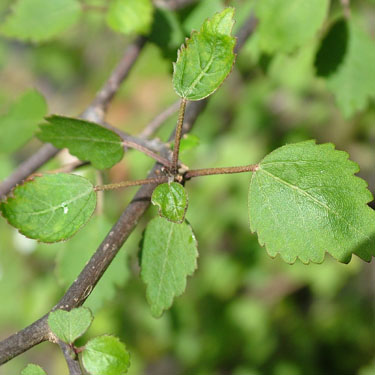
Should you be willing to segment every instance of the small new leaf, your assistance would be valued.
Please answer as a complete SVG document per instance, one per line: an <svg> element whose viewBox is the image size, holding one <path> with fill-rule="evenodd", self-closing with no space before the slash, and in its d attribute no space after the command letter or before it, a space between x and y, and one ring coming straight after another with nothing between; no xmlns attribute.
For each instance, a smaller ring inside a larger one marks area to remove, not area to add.
<svg viewBox="0 0 375 375"><path fill-rule="evenodd" d="M151 198L151 202L155 205L159 207L159 215L166 218L168 220L177 223L183 223L188 204L188 197L186 192L183 186L175 181L171 183L166 183L158 185L154 190Z"/></svg>
<svg viewBox="0 0 375 375"><path fill-rule="evenodd" d="M48 40L54 37L71 26L76 23L81 13L81 6L78 0L18 0L14 2L12 11L5 20L0 29L0 33L8 37L14 38L26 41L30 40L34 42L40 42Z"/></svg>
<svg viewBox="0 0 375 375"><path fill-rule="evenodd" d="M47 118L48 124L44 124L40 125L40 132L36 134L40 140L51 143L58 148L68 148L70 153L85 161L90 161L93 166L99 169L109 168L121 160L124 154L124 150L120 136L113 132L97 124L77 119L59 116L55 115Z"/></svg>
<svg viewBox="0 0 375 375"><path fill-rule="evenodd" d="M119 375L126 374L130 364L130 357L125 346L117 337L104 335L94 338L87 343L82 354L82 359L83 365L87 372L93 375Z"/></svg>
<svg viewBox="0 0 375 375"><path fill-rule="evenodd" d="M107 24L114 30L126 34L130 34L135 33L144 35L148 34L151 28L153 17L153 6L151 0L112 0L109 6L107 17Z"/></svg>
<svg viewBox="0 0 375 375"><path fill-rule="evenodd" d="M197 259L198 253L196 240L191 228L187 223L178 224L168 221L163 218L155 218L147 225L142 242L141 265L141 277L148 287L146 292L148 301L151 307L151 312L153 316L158 317L162 316L163 311L171 307L174 297L181 295L184 291L186 287L186 280L187 276L192 275L197 266Z"/></svg>
<svg viewBox="0 0 375 375"><path fill-rule="evenodd" d="M186 47L183 45L178 52L177 62L174 65L173 82L174 88L178 95L185 99L192 100L200 100L212 94L222 83L231 71L235 59L235 55L233 51L235 43L235 38L231 36L231 32L234 22L233 18L234 12L234 8L227 8L220 13L215 14L211 19L207 19L203 24L199 32L193 31L190 38L186 42Z"/></svg>
<svg viewBox="0 0 375 375"><path fill-rule="evenodd" d="M26 368L22 370L21 375L47 375L45 371L39 366L34 364L28 364Z"/></svg>
<svg viewBox="0 0 375 375"><path fill-rule="evenodd" d="M42 121L47 112L47 106L43 96L38 92L34 90L28 90L17 100L12 104L8 112L0 117L0 130L1 134L0 141L0 152L10 153L15 151L32 137L38 124Z"/></svg>
<svg viewBox="0 0 375 375"><path fill-rule="evenodd" d="M67 239L79 230L90 218L96 206L96 194L90 181L82 177L76 175L59 173L60 174L50 174L38 176L15 188L11 196L5 201L0 203L0 211L10 224L19 229L20 232L29 238L36 239L42 242L55 242Z"/></svg>
<svg viewBox="0 0 375 375"><path fill-rule="evenodd" d="M70 310L72 311L67 311L59 309L54 311L49 314L48 319L48 323L49 327L54 335L56 336L62 341L68 344L72 344L75 340L83 335L87 330L91 324L93 319L92 313L88 308L84 307L81 307Z"/></svg>
<svg viewBox="0 0 375 375"><path fill-rule="evenodd" d="M373 199L365 181L355 176L359 169L357 164L349 160L346 152L335 150L332 144L316 145L314 141L306 141L278 148L263 159L258 168L252 175L249 193L250 230L257 232L260 244L265 245L269 254L273 257L279 253L286 262L293 263L298 257L303 263L314 262L319 263L323 261L327 251L340 262L349 262L353 253L368 262L375 254L375 211L366 204Z"/></svg>

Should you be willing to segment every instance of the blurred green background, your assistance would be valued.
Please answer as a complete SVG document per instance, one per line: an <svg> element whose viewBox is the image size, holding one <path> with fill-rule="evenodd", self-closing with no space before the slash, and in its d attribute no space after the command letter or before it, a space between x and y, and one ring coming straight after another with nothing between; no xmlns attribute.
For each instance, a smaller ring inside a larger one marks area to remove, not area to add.
<svg viewBox="0 0 375 375"><path fill-rule="evenodd" d="M145 287L139 278L138 245L145 225L157 212L150 208L86 303L95 313L95 322L82 340L104 333L116 334L125 342L131 354L131 375L375 375L375 263L364 263L356 257L347 265L338 263L328 255L322 265L285 264L279 257L271 259L250 232L247 214L248 174L206 177L188 182L189 206L187 217L195 232L199 246L198 270L188 281L187 290L159 320L152 317L145 297ZM359 175L367 181L371 192L375 192L375 107L373 99L352 109L344 110L327 72L340 56L340 37L334 34L320 66L316 56L329 29L344 12L340 1L331 0L328 13L316 35L290 51L262 48L262 36L258 30L240 53L230 77L212 97L207 108L197 121L192 132L200 141L197 147L182 152L181 160L192 168L253 164L278 146L307 139L335 143L338 149L347 151L361 167ZM51 40L38 45L0 36L0 116L26 89L35 88L46 97L49 112L75 117L83 111L121 57L126 47L135 38L110 31L101 12L89 11L83 14L79 23ZM34 321L49 310L58 300L98 245L137 190L131 189L105 193L103 212L69 241L61 244L41 245L22 236L0 218L0 338L4 338ZM132 134L138 134L151 119L177 99L172 87L171 75L177 49L191 30L224 5L237 7L237 29L256 2L249 0L225 1L207 0L197 2L177 12L156 11L150 39L130 75L109 108L106 121ZM28 362L38 363L50 374L66 374L68 369L57 346L44 342L0 368L0 375L18 374ZM99 177L106 182L143 178L154 162L137 151L129 151L122 162L100 176L89 166L79 172L96 182ZM375 20L374 1L358 0L351 2L351 16L368 36L374 51L367 51L369 69L375 70L374 47ZM15 167L42 145L33 138L15 153L7 154L0 149L0 180L8 176ZM71 160L65 151L43 168L50 171ZM175 125L176 114L160 130L157 136L165 140ZM12 0L0 0L0 25L8 13ZM375 89L375 73L366 84ZM87 1L95 5L106 1Z"/></svg>

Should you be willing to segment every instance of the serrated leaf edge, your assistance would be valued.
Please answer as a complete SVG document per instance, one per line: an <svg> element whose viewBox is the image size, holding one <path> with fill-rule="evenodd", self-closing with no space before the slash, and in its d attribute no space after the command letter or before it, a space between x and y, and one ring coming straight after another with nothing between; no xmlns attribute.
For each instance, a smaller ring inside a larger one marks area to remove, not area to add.
<svg viewBox="0 0 375 375"><path fill-rule="evenodd" d="M298 258L303 264L307 265L311 263L317 264L321 264L324 260L327 255L328 254L341 263L349 263L352 258L353 252L344 261L339 259L329 252L330 251L325 250L320 259L316 261L311 259L305 261L298 256L293 257L291 260L287 259L279 250L274 255L269 253L267 241L263 240L257 228L255 228L251 223L250 216L248 216L249 220L249 226L252 234L257 234L259 244L266 249L268 256L274 259L279 255L282 259L284 261L289 264L294 264ZM367 206L367 203L371 202L373 199L372 193L367 189L368 185L367 181L366 181L354 174L360 171L359 165L355 162L349 159L350 155L345 151L335 149L335 145L331 142L321 144L317 144L315 140L309 140L307 141L299 142L300 144L304 143L319 146L326 146L331 148L331 150L339 152L346 156L346 161L350 162L357 167L351 176L364 182L363 187L368 191L369 200L363 205ZM265 158L273 152L280 149L289 146L285 145L277 149L266 155L258 165L260 167L255 171L253 172L251 177L249 189L250 190L252 182L256 172L259 170L261 170L262 162ZM250 199L248 199L248 212L250 212ZM359 257L367 262L370 262L372 258L368 260Z"/></svg>

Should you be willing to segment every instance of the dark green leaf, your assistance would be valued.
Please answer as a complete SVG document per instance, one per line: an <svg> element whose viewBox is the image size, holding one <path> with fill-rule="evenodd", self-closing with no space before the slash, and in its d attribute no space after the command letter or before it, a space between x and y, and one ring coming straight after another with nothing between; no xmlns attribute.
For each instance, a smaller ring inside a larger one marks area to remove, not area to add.
<svg viewBox="0 0 375 375"><path fill-rule="evenodd" d="M78 0L18 0L14 2L12 11L6 19L4 23L0 28L0 32L4 35L12 38L16 38L22 40L30 40L34 42L38 42L45 41L54 37L74 24L78 19L81 13L81 6Z"/></svg>
<svg viewBox="0 0 375 375"><path fill-rule="evenodd" d="M170 221L177 223L183 223L188 204L188 197L186 192L183 186L176 182L171 182L158 185L154 190L152 195L151 200L153 204L159 207L159 212L160 216L164 217Z"/></svg>
<svg viewBox="0 0 375 375"><path fill-rule="evenodd" d="M87 343L82 354L82 361L86 371L93 375L119 375L126 374L130 364L130 357L124 344L116 337L104 335L104 336L96 337Z"/></svg>
<svg viewBox="0 0 375 375"><path fill-rule="evenodd" d="M141 269L141 276L147 287L147 298L151 308L152 315L158 317L162 315L163 311L171 307L174 297L181 295L184 291L186 287L186 280L187 276L192 275L197 266L197 259L198 253L196 240L190 226L186 223L178 224L168 221L163 218L155 218L147 225L142 242Z"/></svg>
<svg viewBox="0 0 375 375"><path fill-rule="evenodd" d="M56 336L62 341L68 344L72 344L75 340L83 335L87 330L91 324L93 319L91 311L85 307L79 307L69 311L61 310L61 309L51 312L48 317L48 323L49 327L54 335Z"/></svg>
<svg viewBox="0 0 375 375"><path fill-rule="evenodd" d="M176 63L174 65L173 83L176 93L183 98L190 100L200 100L212 94L222 83L231 71L235 57L233 50L235 43L235 38L231 36L231 31L234 23L233 18L234 12L234 8L228 8L220 13L216 13L211 19L207 19L203 24L199 32L193 31L190 39L187 40L185 48L184 44L179 51Z"/></svg>
<svg viewBox="0 0 375 375"><path fill-rule="evenodd" d="M122 141L119 135L97 124L77 119L59 116L52 116L47 118L48 124L43 124L40 126L41 130L37 135L40 140L51 143L58 148L68 148L70 153L85 161L90 161L94 167L101 169L110 168L122 159L124 152Z"/></svg>
<svg viewBox="0 0 375 375"><path fill-rule="evenodd" d="M22 370L21 375L46 375L46 373L40 366L33 364L28 364L26 368Z"/></svg>
<svg viewBox="0 0 375 375"><path fill-rule="evenodd" d="M258 234L260 244L265 245L269 254L273 257L279 253L286 262L293 263L297 257L303 262L323 262L326 251L341 262L349 262L353 253L369 262L375 254L375 212L366 204L373 199L365 181L355 176L359 169L356 163L348 160L348 153L335 150L332 144L316 145L312 140L282 147L274 151L262 160L257 171L252 174L249 196L250 229Z"/></svg>
<svg viewBox="0 0 375 375"><path fill-rule="evenodd" d="M15 102L12 105L7 113L0 117L0 130L1 134L0 141L0 152L10 153L15 151L33 136L38 124L42 121L47 112L46 102L41 94L34 90L28 90Z"/></svg>
<svg viewBox="0 0 375 375"><path fill-rule="evenodd" d="M322 41L316 56L315 63L316 71L318 76L328 76L335 72L343 61L347 51L349 34L348 31L348 26L345 19L339 19L332 25Z"/></svg>
<svg viewBox="0 0 375 375"><path fill-rule="evenodd" d="M90 218L96 206L96 194L90 181L77 175L60 173L38 176L15 188L12 195L5 201L0 204L0 210L9 223L19 229L21 233L30 238L36 239L42 242L54 242L63 240L69 238L81 228Z"/></svg>

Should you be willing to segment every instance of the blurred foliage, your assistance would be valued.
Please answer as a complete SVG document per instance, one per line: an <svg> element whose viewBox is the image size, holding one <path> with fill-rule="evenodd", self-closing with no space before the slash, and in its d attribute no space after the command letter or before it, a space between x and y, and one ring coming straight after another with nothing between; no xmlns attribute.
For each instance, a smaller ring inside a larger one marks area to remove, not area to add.
<svg viewBox="0 0 375 375"><path fill-rule="evenodd" d="M158 213L153 206L129 238L105 276L86 303L96 311L94 323L82 340L106 333L118 335L131 353L130 375L176 374L181 375L373 375L375 367L374 262L367 264L354 257L348 265L340 264L328 256L322 265L284 264L279 257L271 260L248 229L247 206L248 174L213 176L193 180L186 185L189 196L187 216L197 237L199 250L198 269L193 277L189 278L187 290L160 319L154 319L146 302L145 287L139 278L138 245L145 224ZM346 150L361 167L360 176L368 181L370 190L374 193L375 130L374 79L374 0L359 0L350 2L353 21L366 36L367 53L339 61L351 42L329 49L330 34L339 32L336 20L342 20L343 11L340 0L332 0L320 28L292 49L263 49L259 31L246 43L229 78L214 95L192 131L200 143L181 154L182 161L192 168L241 165L257 162L275 148L284 144L314 138L319 143L333 141L338 149ZM0 115L5 114L26 89L35 88L46 98L50 112L76 117L88 104L132 39L108 29L104 13L93 10L84 11L80 22L48 42L36 45L4 37L0 39ZM20 235L0 218L0 310L0 337L4 338L40 317L54 305L102 239L93 221L72 240L61 245L41 245ZM203 0L177 12L155 10L150 40L109 109L106 121L136 135L156 115L176 100L171 81L172 63L176 58L176 50L193 28L198 29L203 19L227 5L236 6L237 29L255 3L251 0ZM46 342L0 367L0 374L19 374L28 362L38 363L50 374L66 374L66 365L58 348ZM78 171L96 183L143 178L153 164L151 159L130 150L120 164L98 175L90 166ZM108 222L113 224L137 190L131 189L104 193L102 212ZM4 179L16 165L38 149L41 143L34 138L23 147L10 155L0 150L0 179ZM354 60L354 88L360 87L361 102L354 102L348 97L351 107L342 106L341 93L358 95L339 84L349 82L339 76L345 70L352 74L349 62ZM70 154L63 152L43 169L50 170L72 161ZM159 138L166 139L175 125L176 115L158 131ZM12 1L2 0L0 4L0 24L7 17ZM99 6L106 2L98 0L86 0L85 4ZM326 65L316 68L318 50ZM332 93L335 85L339 88L338 103ZM326 54L331 51L335 60L329 61Z"/></svg>

